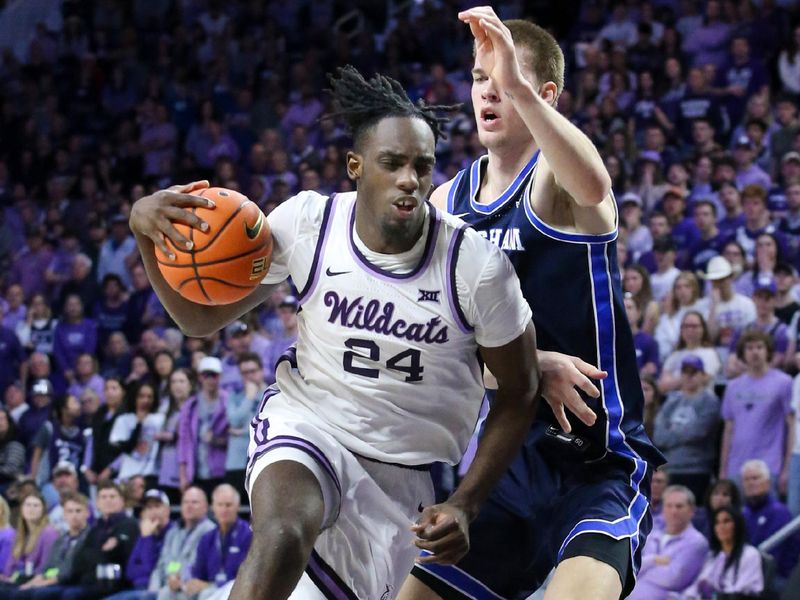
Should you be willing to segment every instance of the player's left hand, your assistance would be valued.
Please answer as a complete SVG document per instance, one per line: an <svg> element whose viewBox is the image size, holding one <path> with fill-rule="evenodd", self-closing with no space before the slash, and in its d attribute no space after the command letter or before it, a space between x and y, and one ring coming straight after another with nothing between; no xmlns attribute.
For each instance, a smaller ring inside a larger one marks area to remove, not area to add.
<svg viewBox="0 0 800 600"><path fill-rule="evenodd" d="M517 58L511 33L494 11L492 7L482 6L458 13L458 19L469 25L471 32L475 39L476 61L487 75L499 88L507 90L525 81Z"/></svg>
<svg viewBox="0 0 800 600"><path fill-rule="evenodd" d="M418 548L430 552L431 556L418 557L417 562L422 563L455 564L469 551L469 519L465 511L455 505L446 503L425 507L419 521L410 529L418 536L414 543Z"/></svg>
<svg viewBox="0 0 800 600"><path fill-rule="evenodd" d="M565 411L565 407L581 421L588 426L592 426L596 420L596 415L577 392L576 387L593 398L599 398L600 392L590 379L603 379L607 377L607 373L576 357L559 353L539 350L537 354L539 363L542 373L542 395L550 406L561 428L568 433L572 430Z"/></svg>

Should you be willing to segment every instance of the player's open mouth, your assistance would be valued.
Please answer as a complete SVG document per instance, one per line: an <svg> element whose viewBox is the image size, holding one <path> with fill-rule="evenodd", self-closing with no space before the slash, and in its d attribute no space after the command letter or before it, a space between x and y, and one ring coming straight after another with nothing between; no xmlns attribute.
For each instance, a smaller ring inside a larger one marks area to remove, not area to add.
<svg viewBox="0 0 800 600"><path fill-rule="evenodd" d="M411 214L418 204L417 200L412 197L404 197L394 202L393 205L400 213L406 215Z"/></svg>
<svg viewBox="0 0 800 600"><path fill-rule="evenodd" d="M495 112L490 109L483 109L481 112L481 120L485 123L490 123L501 119Z"/></svg>

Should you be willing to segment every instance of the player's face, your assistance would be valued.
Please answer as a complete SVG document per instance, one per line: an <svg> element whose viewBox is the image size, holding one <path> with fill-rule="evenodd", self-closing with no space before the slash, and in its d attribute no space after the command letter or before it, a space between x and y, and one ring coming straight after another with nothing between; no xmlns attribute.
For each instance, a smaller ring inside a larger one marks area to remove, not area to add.
<svg viewBox="0 0 800 600"><path fill-rule="evenodd" d="M476 56L472 72L472 82L471 96L479 139L482 145L489 149L504 147L517 147L529 144L532 140L532 135L503 90L489 77ZM533 86L536 91L540 88L534 76L526 52L517 50L517 56L523 75Z"/></svg>
<svg viewBox="0 0 800 600"><path fill-rule="evenodd" d="M396 247L410 249L409 243L415 241L420 235L426 213L425 201L432 186L435 142L432 130L424 120L414 117L390 117L380 121L364 137L361 153L348 152L348 175L357 182L358 196L357 225L361 234L363 225L365 231L376 231L382 245L397 252Z"/></svg>

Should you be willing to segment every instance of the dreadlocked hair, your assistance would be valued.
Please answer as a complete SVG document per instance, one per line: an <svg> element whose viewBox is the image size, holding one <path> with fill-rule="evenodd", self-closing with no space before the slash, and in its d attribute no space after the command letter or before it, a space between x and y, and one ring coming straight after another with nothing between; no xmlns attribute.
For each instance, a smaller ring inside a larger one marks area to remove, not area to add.
<svg viewBox="0 0 800 600"><path fill-rule="evenodd" d="M328 75L332 89L328 91L332 94L334 102L334 111L325 118L343 118L348 131L356 145L364 133L382 119L390 117L416 117L425 121L433 132L435 141L447 137L443 127L450 119L443 117L439 117L436 113L440 111L450 112L459 108L461 105L429 105L421 99L415 105L409 98L401 84L392 78L378 74L367 81L351 64L338 69L336 75Z"/></svg>

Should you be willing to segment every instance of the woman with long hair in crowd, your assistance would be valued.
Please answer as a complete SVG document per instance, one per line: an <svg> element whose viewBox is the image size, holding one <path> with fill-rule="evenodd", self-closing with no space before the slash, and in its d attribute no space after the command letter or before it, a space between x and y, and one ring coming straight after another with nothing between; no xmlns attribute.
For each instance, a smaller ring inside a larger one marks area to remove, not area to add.
<svg viewBox="0 0 800 600"><path fill-rule="evenodd" d="M0 495L0 564L4 567L7 563L11 555L14 544L16 533L15 529L10 524L11 513L9 505L3 495Z"/></svg>
<svg viewBox="0 0 800 600"><path fill-rule="evenodd" d="M57 530L49 524L44 498L38 493L27 494L22 500L20 516L16 528L15 540L10 557L2 569L2 574L6 581L21 583L35 575L42 573L45 562L52 546L59 534Z"/></svg>
<svg viewBox="0 0 800 600"><path fill-rule="evenodd" d="M91 450L89 454L88 467L85 471L86 480L91 484L96 484L99 480L109 479L111 474L110 464L119 456L119 449L110 443L110 435L116 420L125 410L125 388L121 379L117 377L108 377L105 382L104 390L105 404L95 413L91 423Z"/></svg>
<svg viewBox="0 0 800 600"><path fill-rule="evenodd" d="M703 600L715 598L720 594L740 594L754 597L764 591L764 581L761 555L757 548L747 543L747 533L744 518L739 511L731 507L723 507L715 510L712 516L712 525L710 539L710 552L705 564L697 580L681 597L682 600Z"/></svg>
<svg viewBox="0 0 800 600"><path fill-rule="evenodd" d="M696 528L708 538L710 538L711 517L718 508L729 507L736 511L741 511L742 505L742 500L738 487L734 481L727 479L719 479L708 488L704 497L703 505L698 507L693 518L693 523Z"/></svg>
<svg viewBox="0 0 800 600"><path fill-rule="evenodd" d="M164 413L168 410L169 400L169 384L171 374L175 368L175 357L167 350L159 350L155 355L153 362L153 383L155 387L157 399L157 408L159 412Z"/></svg>
<svg viewBox="0 0 800 600"><path fill-rule="evenodd" d="M659 317L659 311L658 304L653 298L648 271L642 265L634 264L625 269L623 281L623 288L625 292L631 293L638 306L642 316L641 330L652 335Z"/></svg>
<svg viewBox="0 0 800 600"><path fill-rule="evenodd" d="M700 284L695 274L689 271L682 271L674 281L671 292L664 300L664 306L665 310L661 315L655 330L654 337L658 343L660 355L665 358L674 351L680 338L680 326L684 315L690 310L697 310L697 303L700 297Z"/></svg>
<svg viewBox="0 0 800 600"><path fill-rule="evenodd" d="M641 377L641 385L644 398L643 423L648 436L652 439L654 431L655 418L663 401L663 397L659 391L654 377L650 376Z"/></svg>
<svg viewBox="0 0 800 600"><path fill-rule="evenodd" d="M25 320L17 324L16 333L22 344L29 352L40 352L52 356L55 331L57 320L53 317L51 307L43 294L35 294L31 299L28 311Z"/></svg>
<svg viewBox="0 0 800 600"><path fill-rule="evenodd" d="M162 428L155 435L155 439L159 442L158 465L158 487L167 493L171 503L180 504L181 494L178 462L177 443L180 410L186 400L195 393L195 379L191 369L179 368L173 371L169 379L168 396L169 402Z"/></svg>
<svg viewBox="0 0 800 600"><path fill-rule="evenodd" d="M151 484L155 484L158 444L155 438L156 434L163 426L164 414L157 413L158 403L154 383L142 382L131 390L128 412L121 414L116 420L109 436L110 443L120 451L119 459L115 463L118 481L126 481L135 476L142 476Z"/></svg>
<svg viewBox="0 0 800 600"><path fill-rule="evenodd" d="M703 361L704 369L704 378L707 385L711 385L722 366L719 355L713 346L708 327L706 321L698 311L690 310L685 313L681 323L681 330L678 344L676 348L664 361L661 374L658 381L659 390L665 394L678 388L681 380L681 364L684 357L688 354L696 355Z"/></svg>

